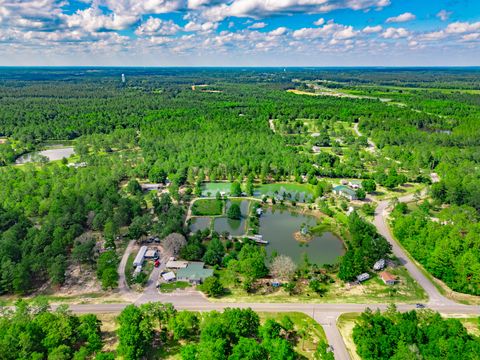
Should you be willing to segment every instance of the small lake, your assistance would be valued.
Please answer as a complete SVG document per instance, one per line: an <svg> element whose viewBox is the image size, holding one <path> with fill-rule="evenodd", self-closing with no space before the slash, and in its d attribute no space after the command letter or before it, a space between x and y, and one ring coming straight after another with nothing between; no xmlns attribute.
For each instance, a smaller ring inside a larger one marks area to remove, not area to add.
<svg viewBox="0 0 480 360"><path fill-rule="evenodd" d="M248 216L248 212L250 201L246 200L239 201L228 201L226 204L226 214L228 210L233 202L239 204L241 210L242 218L239 220L234 219L230 219L226 217L220 217L214 219L214 230L218 233L227 232L231 235L235 236L242 235L246 233L246 219Z"/></svg>
<svg viewBox="0 0 480 360"><path fill-rule="evenodd" d="M300 263L305 253L307 254L310 261L319 265L335 263L339 256L343 255L345 251L343 243L337 236L330 232L325 232L320 235L314 236L313 240L305 244L300 243L294 239L293 234L301 229L302 223L311 226L316 225L317 221L315 217L311 215L300 214L287 209L264 208L264 212L260 219L260 229L259 233L263 235L263 239L270 242L266 247L268 256L275 250L278 254L283 254L292 258L295 262Z"/></svg>
<svg viewBox="0 0 480 360"><path fill-rule="evenodd" d="M189 227L191 232L195 232L199 230L204 231L202 230L207 229L210 227L211 221L210 217L195 217L190 220L190 225Z"/></svg>
<svg viewBox="0 0 480 360"><path fill-rule="evenodd" d="M41 155L45 157L50 161L60 160L64 158L68 158L75 153L74 148L72 147L55 147L57 148L52 148L37 152L28 153L23 155L16 159L15 164L25 164L31 162L38 161Z"/></svg>
<svg viewBox="0 0 480 360"><path fill-rule="evenodd" d="M239 220L226 218L225 216L220 218L214 218L214 230L220 234L224 232L228 232L231 236L237 236L245 234L246 230L245 228L246 224L245 217Z"/></svg>

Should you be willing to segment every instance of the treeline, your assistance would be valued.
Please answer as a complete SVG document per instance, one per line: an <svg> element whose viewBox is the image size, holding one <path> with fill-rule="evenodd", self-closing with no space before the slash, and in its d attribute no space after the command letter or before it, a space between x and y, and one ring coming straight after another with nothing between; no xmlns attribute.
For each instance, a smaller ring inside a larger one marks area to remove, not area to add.
<svg viewBox="0 0 480 360"><path fill-rule="evenodd" d="M114 360L113 354L102 353L103 342L100 329L101 323L96 316L91 314L78 316L71 314L66 307L61 306L55 311L51 311L46 303L41 303L30 306L20 300L16 305L14 310L5 309L0 314L0 358L5 360L28 359L79 359Z"/></svg>
<svg viewBox="0 0 480 360"><path fill-rule="evenodd" d="M398 312L394 307L389 309L383 314L379 311L373 312L369 309L360 315L353 330L353 339L355 343L358 355L364 360L399 359L423 359L427 360L442 359L459 359L472 360L477 359L480 352L480 337L469 334L459 319L443 319L439 313L428 311L417 312L412 310L404 313Z"/></svg>
<svg viewBox="0 0 480 360"><path fill-rule="evenodd" d="M301 335L296 327L290 318L286 315L280 323L269 318L262 326L257 313L250 309L243 309L227 308L221 313L214 311L200 315L194 312L176 310L169 304L149 303L138 307L131 305L127 306L118 317L119 328L117 332L119 337L118 354L123 356L127 360L134 360L143 358L152 352L162 350L169 351L169 346L181 343L180 352L182 360L220 360L224 359L235 360L261 360L265 359L280 360L298 359L299 355L294 349L295 344L305 335ZM318 346L317 359L333 359L333 354L326 352L326 344L323 340Z"/></svg>
<svg viewBox="0 0 480 360"><path fill-rule="evenodd" d="M432 275L443 281L453 290L475 295L480 295L480 225L475 210L467 207L453 207L442 212L438 215L437 221L432 221L429 215L420 209L408 214L396 214L393 230L396 237L415 259L419 261Z"/></svg>
<svg viewBox="0 0 480 360"><path fill-rule="evenodd" d="M126 168L113 158L97 159L99 165L76 169L60 164L39 167L29 164L20 168L8 167L0 170L0 293L26 293L49 280L53 286L61 285L65 279L65 272L70 261L94 264L102 258L108 256L108 252L98 257L101 251L110 250L115 254L115 239L119 233L120 227L129 225L135 217L141 215L141 199L123 196L118 192L119 183L126 175ZM103 249L96 246L96 238L84 234L90 230L103 232L105 241ZM115 285L115 278L105 282ZM103 277L103 270L98 275Z"/></svg>
<svg viewBox="0 0 480 360"><path fill-rule="evenodd" d="M371 270L375 262L390 255L391 251L391 245L384 237L377 233L376 228L371 224L362 219L355 211L349 216L348 223L348 230L350 234L350 239L346 240L347 248L345 255L341 258L338 276L344 281L352 281L360 274Z"/></svg>

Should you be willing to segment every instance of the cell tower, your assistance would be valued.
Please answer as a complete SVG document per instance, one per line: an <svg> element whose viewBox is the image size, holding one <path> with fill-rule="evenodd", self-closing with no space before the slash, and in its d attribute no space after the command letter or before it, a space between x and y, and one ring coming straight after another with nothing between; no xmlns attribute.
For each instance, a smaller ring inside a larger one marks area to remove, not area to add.
<svg viewBox="0 0 480 360"><path fill-rule="evenodd" d="M125 83L126 79L125 78L125 74L122 73L121 76L122 83Z"/></svg>

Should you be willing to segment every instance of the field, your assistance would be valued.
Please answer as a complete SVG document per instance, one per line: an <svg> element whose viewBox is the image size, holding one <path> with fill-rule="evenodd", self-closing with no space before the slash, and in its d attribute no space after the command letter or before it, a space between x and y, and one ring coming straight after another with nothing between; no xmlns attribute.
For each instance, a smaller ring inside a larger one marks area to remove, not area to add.
<svg viewBox="0 0 480 360"><path fill-rule="evenodd" d="M193 203L192 208L192 214L198 216L214 216L223 215L224 201L220 200L212 199L198 199Z"/></svg>
<svg viewBox="0 0 480 360"><path fill-rule="evenodd" d="M410 276L404 267L393 268L387 270L399 278L399 283L393 286L387 286L376 276L361 284L352 286L343 283L337 279L334 283L326 285L327 291L323 296L319 296L304 284L299 284L297 294L290 295L283 289L273 289L269 286L262 287L259 292L251 294L246 292L239 286L233 286L235 278L227 271L220 271L220 278L225 287L229 290L226 295L218 299L212 299L213 301L228 302L259 302L306 303L393 303L401 302L410 303L422 302L427 299L425 292Z"/></svg>

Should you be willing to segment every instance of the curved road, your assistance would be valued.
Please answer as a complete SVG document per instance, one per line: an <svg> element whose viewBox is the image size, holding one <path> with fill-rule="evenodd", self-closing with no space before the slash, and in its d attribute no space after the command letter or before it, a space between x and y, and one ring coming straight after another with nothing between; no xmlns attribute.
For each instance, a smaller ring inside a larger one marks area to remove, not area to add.
<svg viewBox="0 0 480 360"><path fill-rule="evenodd" d="M211 302L200 293L196 291L186 290L168 294L161 294L153 287L161 269L157 268L152 275L146 291L134 303L139 304L150 302L159 302L172 303L178 309L197 311L208 311L215 310L220 311L229 307L251 308L256 311L273 312L302 312L314 318L324 329L329 344L333 347L336 360L346 360L350 358L343 339L336 326L337 319L342 313L351 312L361 312L368 308L385 310L388 304L329 304L279 303L235 303ZM413 277L424 289L429 297L428 308L447 314L471 314L476 315L480 314L480 306L471 306L459 304L445 298L409 258L392 236L387 225L389 201L385 200L378 203L373 222L377 229L392 245L392 251ZM70 305L70 309L77 313L117 313L131 303L123 303L87 304ZM135 242L130 242L120 264L119 269L120 280L118 288L125 293L130 292L124 279L124 267ZM406 311L416 308L411 304L397 304L399 311ZM399 198L399 202L407 202L413 200L413 194ZM162 258L162 263L166 260Z"/></svg>
<svg viewBox="0 0 480 360"><path fill-rule="evenodd" d="M415 279L428 295L429 299L429 305L443 306L446 305L453 305L457 303L443 296L434 285L410 259L403 249L393 237L387 224L389 212L388 211L389 203L388 199L383 201L379 202L375 212L374 222L373 222L376 227L378 232L386 238L392 246L392 253L396 256L409 272L411 276ZM399 198L399 202L409 202L413 200L414 195L412 194Z"/></svg>

